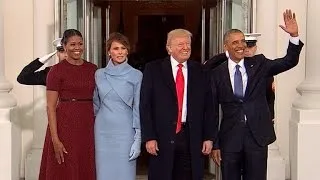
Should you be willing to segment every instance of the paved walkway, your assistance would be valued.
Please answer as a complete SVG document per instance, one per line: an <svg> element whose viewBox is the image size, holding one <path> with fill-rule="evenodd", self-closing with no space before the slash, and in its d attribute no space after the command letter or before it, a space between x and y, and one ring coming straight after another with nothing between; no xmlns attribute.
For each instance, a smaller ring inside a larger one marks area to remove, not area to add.
<svg viewBox="0 0 320 180"><path fill-rule="evenodd" d="M147 180L147 175L137 175L137 176L136 180ZM215 180L214 176L212 175L208 175L203 179L206 180Z"/></svg>

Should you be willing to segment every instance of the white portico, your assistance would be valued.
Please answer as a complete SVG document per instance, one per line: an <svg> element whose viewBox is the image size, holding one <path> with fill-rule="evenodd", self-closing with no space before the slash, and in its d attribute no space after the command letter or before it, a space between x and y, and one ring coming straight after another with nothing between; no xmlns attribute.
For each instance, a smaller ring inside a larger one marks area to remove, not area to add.
<svg viewBox="0 0 320 180"><path fill-rule="evenodd" d="M258 32L262 34L258 41L258 50L270 58L280 57L284 55L288 44L289 36L277 26L283 23L282 12L286 9L292 9L296 14L300 32L299 37L305 44L300 57L300 62L298 66L287 72L276 76L276 111L275 126L278 140L269 148L268 180L307 180L320 179L319 169L320 165L320 145L316 138L320 136L320 87L320 63L318 63L318 47L320 26L317 18L320 16L320 0L253 0L253 16L252 20L253 26L252 32ZM26 178L26 180L33 180L37 179L46 124L44 87L36 87L20 85L16 81L16 77L23 67L36 57L41 56L52 51L51 42L57 35L56 30L60 23L56 21L57 4L58 0L53 1L35 0L0 0L0 145L0 180L16 180L20 178ZM79 1L71 0L71 4Z"/></svg>

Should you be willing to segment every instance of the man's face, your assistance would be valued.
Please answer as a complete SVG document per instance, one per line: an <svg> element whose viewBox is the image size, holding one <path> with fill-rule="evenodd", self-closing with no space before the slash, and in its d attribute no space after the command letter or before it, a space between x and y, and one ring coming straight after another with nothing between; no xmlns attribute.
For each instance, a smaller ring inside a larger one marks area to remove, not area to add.
<svg viewBox="0 0 320 180"><path fill-rule="evenodd" d="M191 37L189 36L180 36L178 37L173 37L170 43L169 45L168 43L167 49L170 55L176 60L180 63L182 63L186 61L190 58L191 52Z"/></svg>
<svg viewBox="0 0 320 180"><path fill-rule="evenodd" d="M237 33L231 33L227 38L224 45L224 50L227 51L228 51L230 59L237 63L242 59L244 58L245 54L246 44L244 34L239 32L235 32Z"/></svg>
<svg viewBox="0 0 320 180"><path fill-rule="evenodd" d="M67 58L67 53L64 51L59 51L58 50L57 55L59 62L63 60L66 60Z"/></svg>
<svg viewBox="0 0 320 180"><path fill-rule="evenodd" d="M257 50L257 46L255 45L251 47L247 47L245 50L245 57L251 57L255 55Z"/></svg>

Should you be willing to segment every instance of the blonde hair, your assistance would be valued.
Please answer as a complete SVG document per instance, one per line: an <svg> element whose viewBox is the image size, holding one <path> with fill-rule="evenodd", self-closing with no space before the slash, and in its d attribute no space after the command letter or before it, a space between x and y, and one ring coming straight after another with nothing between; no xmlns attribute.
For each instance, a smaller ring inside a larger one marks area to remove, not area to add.
<svg viewBox="0 0 320 180"><path fill-rule="evenodd" d="M173 30L172 30L168 33L167 38L167 42L166 46L170 46L170 44L173 38L178 37L186 37L186 36L191 38L192 37L192 33L189 31L185 29L175 29Z"/></svg>

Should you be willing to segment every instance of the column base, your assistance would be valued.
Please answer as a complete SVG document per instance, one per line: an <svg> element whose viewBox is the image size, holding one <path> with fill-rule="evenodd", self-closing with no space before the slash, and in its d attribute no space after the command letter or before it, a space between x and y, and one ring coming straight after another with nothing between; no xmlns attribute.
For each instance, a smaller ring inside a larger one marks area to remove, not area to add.
<svg viewBox="0 0 320 180"><path fill-rule="evenodd" d="M7 180L19 180L20 178L20 174L21 142L21 132L19 127L12 122L12 114L14 113L13 108L9 108L7 109L0 109L0 142L1 146L0 151L0 179Z"/></svg>
<svg viewBox="0 0 320 180"><path fill-rule="evenodd" d="M40 168L42 153L43 149L41 148L32 148L30 152L30 154L29 152L26 159L25 176L25 180L38 180L38 179Z"/></svg>
<svg viewBox="0 0 320 180"><path fill-rule="evenodd" d="M293 108L292 113L292 118L290 122L290 149L291 171L291 180L320 179L319 166L320 168L320 145L319 141L320 133L320 109L299 109Z"/></svg>
<svg viewBox="0 0 320 180"><path fill-rule="evenodd" d="M276 142L275 142L268 146L268 153L267 176L267 180L285 180L285 161L283 157L282 157L276 144Z"/></svg>

